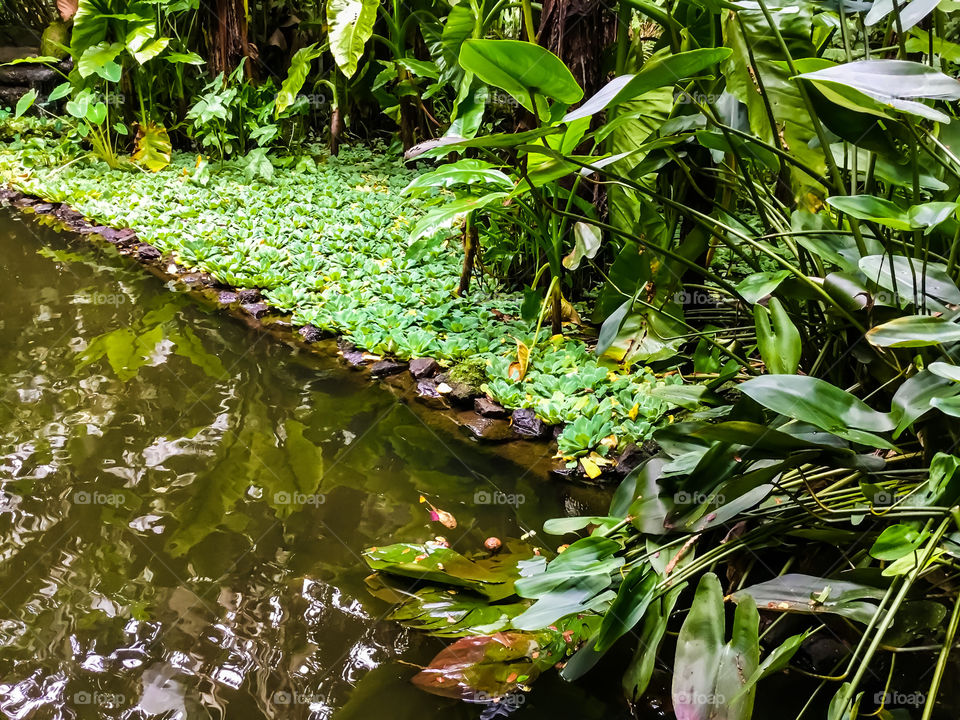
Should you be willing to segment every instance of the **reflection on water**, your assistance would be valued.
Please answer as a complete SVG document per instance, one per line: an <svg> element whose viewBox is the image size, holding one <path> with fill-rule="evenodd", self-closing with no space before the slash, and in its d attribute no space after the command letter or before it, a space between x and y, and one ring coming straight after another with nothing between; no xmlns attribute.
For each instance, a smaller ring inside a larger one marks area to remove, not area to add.
<svg viewBox="0 0 960 720"><path fill-rule="evenodd" d="M388 392L327 360L304 356L205 309L113 254L43 229L0 208L0 449L0 712L10 718L425 718L478 718L482 709L420 693L407 680L443 646L440 641L401 630L382 618L389 608L366 592L359 550L368 545L444 535L459 549L476 549L487 536L515 537L564 511L570 489L543 481L461 439L438 434ZM546 678L518 709L514 717L608 718L619 712L593 698L590 690ZM459 518L455 531L431 522L417 498L422 493ZM524 496L517 507L474 502L478 487Z"/></svg>

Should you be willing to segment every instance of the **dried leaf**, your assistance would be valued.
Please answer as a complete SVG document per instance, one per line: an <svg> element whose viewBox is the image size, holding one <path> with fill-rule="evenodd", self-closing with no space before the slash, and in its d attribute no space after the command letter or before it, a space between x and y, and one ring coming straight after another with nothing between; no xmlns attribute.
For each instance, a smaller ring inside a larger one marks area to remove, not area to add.
<svg viewBox="0 0 960 720"><path fill-rule="evenodd" d="M79 0L57 0L57 8L61 17L65 21L69 21L77 12Z"/></svg>
<svg viewBox="0 0 960 720"><path fill-rule="evenodd" d="M533 655L542 649L534 634L510 631L497 633L493 635L462 638L439 653L424 670L412 678L412 682L422 689L435 695L475 701L479 693L490 699L502 697L517 688L519 684L532 682L552 659L541 660Z"/></svg>

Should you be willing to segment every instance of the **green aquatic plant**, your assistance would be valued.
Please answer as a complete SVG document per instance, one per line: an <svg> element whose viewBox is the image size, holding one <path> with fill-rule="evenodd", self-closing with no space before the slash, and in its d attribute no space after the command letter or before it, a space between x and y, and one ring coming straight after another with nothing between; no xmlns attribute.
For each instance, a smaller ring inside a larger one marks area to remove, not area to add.
<svg viewBox="0 0 960 720"><path fill-rule="evenodd" d="M528 377L519 380L506 371L518 352L515 338L532 338L534 325L519 318L520 297L502 293L462 298L455 294L460 264L455 252L440 245L428 251L429 263L396 253L423 209L420 202L400 195L416 174L402 169L392 157L357 148L344 148L342 157L329 157L320 148L310 148L313 162L293 168L276 167L269 181L246 174L244 160L225 161L202 185L190 180L197 160L175 153L169 168L151 174L105 173L103 166L79 160L56 172L39 167L53 139L35 138L40 145L0 147L0 174L26 191L69 203L98 223L135 229L139 236L191 268L208 272L223 283L262 290L267 301L290 314L292 322L340 333L363 349L407 359L427 355L452 365L452 378L483 388L508 408L533 408L548 424L574 422L590 402L592 412L614 425L619 445L644 440L667 407L643 389L679 379L658 380L646 372L621 374L615 363L599 363L582 341L558 338L533 351ZM651 402L597 405L596 400L609 396L613 389ZM600 442L611 433L593 434L578 449L608 451Z"/></svg>

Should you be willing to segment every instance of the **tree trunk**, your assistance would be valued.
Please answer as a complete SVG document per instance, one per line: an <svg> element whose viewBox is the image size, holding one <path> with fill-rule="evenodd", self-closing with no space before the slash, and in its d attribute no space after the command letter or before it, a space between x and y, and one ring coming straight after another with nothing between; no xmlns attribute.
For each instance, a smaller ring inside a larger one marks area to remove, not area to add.
<svg viewBox="0 0 960 720"><path fill-rule="evenodd" d="M615 39L617 16L609 7L611 3L601 0L543 0L537 42L563 60L585 92L585 97L590 97L599 90L606 78L602 60L603 49Z"/></svg>
<svg viewBox="0 0 960 720"><path fill-rule="evenodd" d="M331 132L330 147L331 155L335 156L339 154L340 141L341 135L344 129L343 115L339 106L332 111L331 117L330 132Z"/></svg>
<svg viewBox="0 0 960 720"><path fill-rule="evenodd" d="M242 0L216 0L210 5L206 5L207 9L208 47L209 51L208 64L214 74L224 73L228 74L234 70L244 58L249 58L251 48L248 37L247 20ZM246 70L248 76L253 72L248 62Z"/></svg>
<svg viewBox="0 0 960 720"><path fill-rule="evenodd" d="M461 275L457 295L463 297L468 293L471 279L472 271L479 245L479 231L471 215L468 215L465 224L463 232L463 237L464 257Z"/></svg>

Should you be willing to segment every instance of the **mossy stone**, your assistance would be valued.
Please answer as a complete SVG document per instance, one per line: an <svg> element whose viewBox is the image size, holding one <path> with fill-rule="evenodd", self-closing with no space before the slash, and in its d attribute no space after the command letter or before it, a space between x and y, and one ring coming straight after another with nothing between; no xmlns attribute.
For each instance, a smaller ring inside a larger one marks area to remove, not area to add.
<svg viewBox="0 0 960 720"><path fill-rule="evenodd" d="M40 55L62 59L67 56L67 52L65 48L69 45L69 30L66 22L58 21L51 22L44 31L41 38Z"/></svg>

